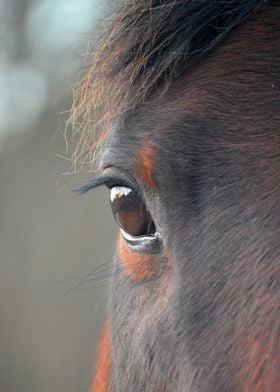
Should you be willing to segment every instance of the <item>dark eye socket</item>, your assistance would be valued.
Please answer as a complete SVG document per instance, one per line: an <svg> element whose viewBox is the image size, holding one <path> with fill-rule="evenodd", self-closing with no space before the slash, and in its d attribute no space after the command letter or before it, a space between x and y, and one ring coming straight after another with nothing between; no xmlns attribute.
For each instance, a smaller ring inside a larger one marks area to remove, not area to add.
<svg viewBox="0 0 280 392"><path fill-rule="evenodd" d="M111 188L110 202L113 214L115 218L121 229L133 237L144 236L151 236L155 234L155 226L153 221L140 194L130 188L122 186L115 186Z"/></svg>

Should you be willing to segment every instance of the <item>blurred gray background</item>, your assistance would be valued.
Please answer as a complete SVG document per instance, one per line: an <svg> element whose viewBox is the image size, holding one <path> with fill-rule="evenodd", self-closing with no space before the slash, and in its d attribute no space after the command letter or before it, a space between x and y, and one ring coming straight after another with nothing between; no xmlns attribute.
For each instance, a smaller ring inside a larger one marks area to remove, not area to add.
<svg viewBox="0 0 280 392"><path fill-rule="evenodd" d="M93 177L91 173L72 174L71 162L62 156L67 156L64 137L65 125L71 105L71 89L74 82L80 80L89 60L88 52L105 11L103 0L0 0L0 244L0 392L73 392L86 391L91 378L97 343L105 317L110 275L108 263L113 253L116 228L110 213L107 192L102 189L79 198L71 191Z"/></svg>

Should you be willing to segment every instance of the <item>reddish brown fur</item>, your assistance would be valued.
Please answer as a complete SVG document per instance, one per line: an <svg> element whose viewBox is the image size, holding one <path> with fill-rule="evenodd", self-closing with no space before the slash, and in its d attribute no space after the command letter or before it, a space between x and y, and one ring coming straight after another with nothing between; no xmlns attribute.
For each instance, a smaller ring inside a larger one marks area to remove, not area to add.
<svg viewBox="0 0 280 392"><path fill-rule="evenodd" d="M111 361L111 345L110 330L109 323L107 320L106 326L105 324L103 335L100 346L100 352L96 369L95 377L91 386L89 392L110 392L110 387L109 385Z"/></svg>
<svg viewBox="0 0 280 392"><path fill-rule="evenodd" d="M273 353L273 347L265 347L261 340L255 340L249 337L247 342L244 342L244 346L247 352L244 356L244 358L247 358L247 364L245 373L246 377L243 378L243 382L239 386L246 392L263 392L267 391L272 392L279 392L279 373L280 369L277 363L277 359ZM276 371L277 367L279 369ZM250 377L247 375L250 374Z"/></svg>
<svg viewBox="0 0 280 392"><path fill-rule="evenodd" d="M152 189L156 189L156 185L154 177L154 164L156 159L157 153L155 149L152 145L153 144L148 144L148 145L142 148L141 149L139 155L139 164L138 169L139 177L144 181L146 185Z"/></svg>
<svg viewBox="0 0 280 392"><path fill-rule="evenodd" d="M141 281L150 278L156 271L156 267L150 255L146 255L133 252L128 248L121 234L119 240L118 246L120 261L131 280L136 281Z"/></svg>
<svg viewBox="0 0 280 392"><path fill-rule="evenodd" d="M279 342L278 335L271 332L279 330L279 323L275 322L274 315L279 313L279 303L276 295L265 292L260 288L254 293L254 297L249 300L246 309L246 313L241 314L239 321L240 325L234 346L234 366L237 370L236 377L237 391L250 392L279 392L280 380L280 363L279 350L280 346ZM248 276L248 270L253 271L252 263L249 259L247 262L240 264L240 270L247 268L247 273L242 279L242 272L240 278L240 283L246 277L246 283L244 280L242 285L251 286L256 278ZM274 268L267 275L266 279L271 281L279 276L279 268ZM257 324L253 321L257 318L263 320Z"/></svg>

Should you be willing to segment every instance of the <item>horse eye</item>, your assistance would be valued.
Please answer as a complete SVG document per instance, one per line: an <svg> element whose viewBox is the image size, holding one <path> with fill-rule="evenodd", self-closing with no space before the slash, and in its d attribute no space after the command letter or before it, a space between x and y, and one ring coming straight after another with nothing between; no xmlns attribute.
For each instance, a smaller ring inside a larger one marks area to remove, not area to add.
<svg viewBox="0 0 280 392"><path fill-rule="evenodd" d="M119 186L115 186L111 189L110 200L111 206L114 217L121 229L126 233L133 237L142 236L152 236L155 232L155 226L148 211L142 198L139 193L127 187Z"/></svg>

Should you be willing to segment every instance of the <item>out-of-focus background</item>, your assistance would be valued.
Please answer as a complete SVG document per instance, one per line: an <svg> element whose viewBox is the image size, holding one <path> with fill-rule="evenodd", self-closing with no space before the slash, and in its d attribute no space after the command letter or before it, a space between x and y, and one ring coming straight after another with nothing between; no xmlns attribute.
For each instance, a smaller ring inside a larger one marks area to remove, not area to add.
<svg viewBox="0 0 280 392"><path fill-rule="evenodd" d="M89 50L102 23L106 4L101 0L0 0L0 340L0 392L73 392L86 391L91 378L97 343L104 320L110 277L108 262L113 254L115 227L109 209L106 190L99 190L79 198L71 191L93 177L91 173L72 174L71 162L64 158L67 154L64 137L65 125L71 105L71 90L73 83L81 78L89 62Z"/></svg>

